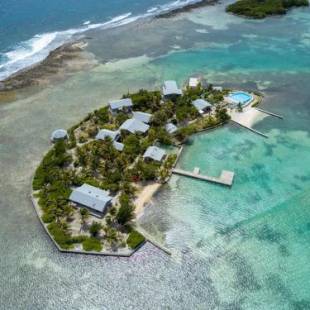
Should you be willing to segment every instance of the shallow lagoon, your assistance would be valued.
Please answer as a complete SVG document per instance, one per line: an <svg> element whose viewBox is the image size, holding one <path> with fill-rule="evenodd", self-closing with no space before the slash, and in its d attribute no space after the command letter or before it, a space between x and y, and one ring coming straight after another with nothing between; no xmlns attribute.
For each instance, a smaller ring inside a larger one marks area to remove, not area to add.
<svg viewBox="0 0 310 310"><path fill-rule="evenodd" d="M263 22L251 22L225 15L220 5L177 18L172 24L166 21L163 29L158 28L158 22L152 22L149 26L141 25L141 43L145 39L144 26L151 34L153 26L156 34L153 56L134 45L127 45L121 56L133 57L116 63L102 64L89 71L76 74L67 80L9 104L0 106L0 167L1 171L0 200L0 247L6 251L0 256L1 274L1 306L5 309L159 309L163 308L184 309L309 309L310 268L308 263L310 236L309 222L310 178L310 147L309 126L310 114L308 86L310 82L307 49L310 20L308 10L297 10L285 17L269 19ZM108 99L117 97L128 90L158 87L164 78L174 78L181 82L194 73L201 73L215 83L225 83L241 88L261 89L266 94L263 107L285 116L283 121L269 117L256 125L257 129L269 135L269 139L263 139L243 129L230 125L205 135L197 135L184 153L179 166L190 169L199 165L202 171L216 175L224 168L237 172L234 187L229 189L189 179L173 177L168 185L159 194L140 220L142 225L164 241L173 251L172 259L148 245L129 260L66 255L57 252L39 224L28 198L32 173L49 145L48 138L54 127L69 127ZM161 39L171 36L179 42L180 52L157 58L160 54L172 48ZM101 57L94 42L90 49ZM183 46L179 36L186 38L187 45ZM118 48L104 45L102 51L107 48ZM295 29L289 33L282 29ZM247 47L240 53L240 46ZM178 27L187 24L187 28Z"/></svg>

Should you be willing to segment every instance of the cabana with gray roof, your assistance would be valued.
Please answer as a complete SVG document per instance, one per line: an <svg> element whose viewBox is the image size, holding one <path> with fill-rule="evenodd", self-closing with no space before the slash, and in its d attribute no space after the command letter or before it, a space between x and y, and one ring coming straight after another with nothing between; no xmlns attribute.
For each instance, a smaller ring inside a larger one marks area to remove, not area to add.
<svg viewBox="0 0 310 310"><path fill-rule="evenodd" d="M199 79L195 77L191 77L189 80L188 86L191 88L195 88L198 87L199 83L200 83Z"/></svg>
<svg viewBox="0 0 310 310"><path fill-rule="evenodd" d="M223 87L221 86L213 86L212 89L218 91L222 92L223 91Z"/></svg>
<svg viewBox="0 0 310 310"><path fill-rule="evenodd" d="M112 199L108 194L108 192L87 184L83 184L83 185L73 190L69 198L69 200L75 203L79 206L87 207L91 211L93 215L97 216L102 217L107 210L107 208L111 205Z"/></svg>
<svg viewBox="0 0 310 310"><path fill-rule="evenodd" d="M165 127L166 131L170 134L176 133L175 132L179 129L172 123L167 123Z"/></svg>
<svg viewBox="0 0 310 310"><path fill-rule="evenodd" d="M165 81L162 90L164 98L166 98L168 99L173 97L182 95L182 90L178 88L176 81L171 80L169 81Z"/></svg>
<svg viewBox="0 0 310 310"><path fill-rule="evenodd" d="M146 113L144 112L136 111L134 112L133 113L133 118L134 118L144 123L148 124L150 122L152 115L153 114Z"/></svg>
<svg viewBox="0 0 310 310"><path fill-rule="evenodd" d="M124 147L124 144L120 142L114 141L113 144L114 148L119 151L123 151Z"/></svg>
<svg viewBox="0 0 310 310"><path fill-rule="evenodd" d="M50 139L51 139L52 142L56 142L60 140L66 139L68 138L68 134L66 130L62 129L58 129L54 131L53 132Z"/></svg>
<svg viewBox="0 0 310 310"><path fill-rule="evenodd" d="M197 99L192 102L192 103L196 109L197 109L200 114L203 114L211 111L212 107L212 105L207 101L203 99Z"/></svg>
<svg viewBox="0 0 310 310"><path fill-rule="evenodd" d="M149 147L148 147L143 156L144 159L152 160L157 161L159 162L163 160L166 155L166 151L156 146L151 146Z"/></svg>
<svg viewBox="0 0 310 310"><path fill-rule="evenodd" d="M126 98L122 99L113 101L109 101L109 107L112 114L114 115L121 111L128 113L130 113L133 105L131 98Z"/></svg>
<svg viewBox="0 0 310 310"><path fill-rule="evenodd" d="M134 134L142 134L146 133L149 129L150 126L134 118L132 118L127 120L120 126L119 130L124 130Z"/></svg>
<svg viewBox="0 0 310 310"><path fill-rule="evenodd" d="M120 135L119 131L113 131L106 129L101 129L97 134L95 138L97 139L95 140L105 140L105 138L109 137L113 141L117 140L118 139Z"/></svg>

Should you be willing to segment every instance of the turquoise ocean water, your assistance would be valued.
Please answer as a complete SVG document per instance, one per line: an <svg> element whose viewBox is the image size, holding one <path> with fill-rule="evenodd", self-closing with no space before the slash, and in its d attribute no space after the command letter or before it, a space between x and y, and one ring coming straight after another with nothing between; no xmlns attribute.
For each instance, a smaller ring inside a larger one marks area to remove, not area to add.
<svg viewBox="0 0 310 310"><path fill-rule="evenodd" d="M309 9L297 9L286 16L257 21L245 20L225 14L223 5L217 5L170 19L139 23L106 32L94 31L87 51L93 52L99 61L95 68L75 74L61 83L53 85L0 107L0 167L1 173L0 194L0 248L5 249L0 258L1 276L0 309L248 309L310 309L310 134L310 108L309 101L310 69L309 44L310 18ZM143 87L158 88L164 79L175 79L181 84L192 74L203 75L212 83L248 90L258 89L264 93L263 108L283 115L283 120L267 117L254 127L268 135L266 139L231 124L208 133L194 136L182 155L179 166L185 169L201 168L202 172L217 176L224 168L236 172L235 182L231 189L180 177L173 177L146 209L138 223L172 250L173 256L169 257L148 244L128 260L59 254L53 246L40 226L28 198L32 173L49 146L48 139L50 132L57 127L69 127L84 117L86 113L102 105L109 99L118 97L123 93Z"/></svg>

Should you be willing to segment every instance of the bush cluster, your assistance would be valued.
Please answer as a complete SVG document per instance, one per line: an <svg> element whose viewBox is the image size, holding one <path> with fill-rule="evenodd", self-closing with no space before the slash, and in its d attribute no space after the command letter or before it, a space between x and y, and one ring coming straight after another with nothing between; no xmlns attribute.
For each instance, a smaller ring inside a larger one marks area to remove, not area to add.
<svg viewBox="0 0 310 310"><path fill-rule="evenodd" d="M239 15L259 19L265 18L266 16L273 15L279 15L286 14L287 10L292 7L306 6L310 5L309 4L308 0L239 0L234 3L227 6L226 11Z"/></svg>
<svg viewBox="0 0 310 310"><path fill-rule="evenodd" d="M135 230L133 230L129 235L127 239L127 244L129 248L134 249L140 245L141 243L145 241L145 237L137 231Z"/></svg>

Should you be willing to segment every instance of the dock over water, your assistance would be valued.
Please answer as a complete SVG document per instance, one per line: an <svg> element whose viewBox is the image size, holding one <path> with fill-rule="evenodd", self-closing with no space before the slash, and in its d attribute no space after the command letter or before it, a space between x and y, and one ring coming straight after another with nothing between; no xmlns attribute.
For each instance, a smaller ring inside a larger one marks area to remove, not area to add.
<svg viewBox="0 0 310 310"><path fill-rule="evenodd" d="M283 116L280 115L269 111L264 110L260 108L258 108L256 107L255 109L263 113L276 117L280 119L283 119Z"/></svg>
<svg viewBox="0 0 310 310"><path fill-rule="evenodd" d="M172 172L174 174L193 178L209 182L223 185L231 187L233 183L234 176L234 172L224 170L222 171L220 176L216 177L205 175L200 174L199 169L200 168L195 168L193 172L180 169L173 169Z"/></svg>
<svg viewBox="0 0 310 310"><path fill-rule="evenodd" d="M238 125L251 131L254 133L259 135L265 138L267 138L269 137L265 134L257 130L253 129L253 128L243 124L240 122L236 121L232 119L231 122L232 122Z"/></svg>

